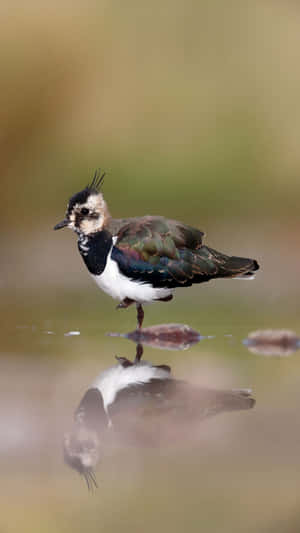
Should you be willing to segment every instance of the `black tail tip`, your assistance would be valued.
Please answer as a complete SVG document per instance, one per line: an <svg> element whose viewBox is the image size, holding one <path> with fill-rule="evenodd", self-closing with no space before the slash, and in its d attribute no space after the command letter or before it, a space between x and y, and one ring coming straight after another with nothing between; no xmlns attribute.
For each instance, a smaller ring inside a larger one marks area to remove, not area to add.
<svg viewBox="0 0 300 533"><path fill-rule="evenodd" d="M255 271L260 269L260 266L256 260L253 260L253 265L252 270Z"/></svg>
<svg viewBox="0 0 300 533"><path fill-rule="evenodd" d="M244 409L252 409L256 405L256 401L252 394L252 391L250 390L241 390L240 393L240 398L243 402L243 405Z"/></svg>
<svg viewBox="0 0 300 533"><path fill-rule="evenodd" d="M251 408L249 409L254 408L255 404L256 404L256 400L252 397L249 397L248 402L248 407Z"/></svg>

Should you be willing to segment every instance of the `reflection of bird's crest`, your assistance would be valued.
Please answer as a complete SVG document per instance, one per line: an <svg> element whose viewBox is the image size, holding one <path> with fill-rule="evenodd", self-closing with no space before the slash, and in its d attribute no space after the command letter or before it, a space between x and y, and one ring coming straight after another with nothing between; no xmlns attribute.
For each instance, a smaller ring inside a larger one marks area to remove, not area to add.
<svg viewBox="0 0 300 533"><path fill-rule="evenodd" d="M71 433L66 433L64 436L64 459L66 463L84 477L87 484L88 490L93 490L93 488L98 488L94 471L94 466L99 462L99 439L96 433L83 427L77 427L76 430Z"/></svg>

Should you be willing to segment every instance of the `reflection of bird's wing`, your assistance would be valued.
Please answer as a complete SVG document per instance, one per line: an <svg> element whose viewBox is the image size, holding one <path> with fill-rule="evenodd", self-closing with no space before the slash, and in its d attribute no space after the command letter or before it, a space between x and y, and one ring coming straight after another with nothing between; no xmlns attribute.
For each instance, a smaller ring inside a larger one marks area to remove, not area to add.
<svg viewBox="0 0 300 533"><path fill-rule="evenodd" d="M134 384L127 387L118 392L114 401L108 408L109 414L114 425L123 418L136 418L143 417L143 420L166 416L166 420L171 418L181 420L194 419L195 422L224 411L241 410L250 408L254 406L255 401L248 390L233 390L225 391L201 388L181 381L170 378L166 379L153 379L147 383L141 384Z"/></svg>
<svg viewBox="0 0 300 533"><path fill-rule="evenodd" d="M176 386L176 381L169 378L160 379L154 378L146 383L136 383L126 387L118 392L113 403L108 406L108 411L113 423L117 420L127 416L134 417L158 416L175 408L176 398L175 390Z"/></svg>
<svg viewBox="0 0 300 533"><path fill-rule="evenodd" d="M125 445L129 444L147 446L154 446L185 441L195 436L202 422L209 417L225 411L247 409L252 408L255 402L249 391L221 391L205 389L180 381L169 379L153 379L147 383L131 385L118 392L113 403L108 406L108 413L111 419L115 437Z"/></svg>
<svg viewBox="0 0 300 533"><path fill-rule="evenodd" d="M96 388L90 388L84 395L78 407L75 412L74 418L76 423L82 425L91 430L94 430L99 432L105 427L107 427L108 421L106 413L104 409L103 400L100 391Z"/></svg>

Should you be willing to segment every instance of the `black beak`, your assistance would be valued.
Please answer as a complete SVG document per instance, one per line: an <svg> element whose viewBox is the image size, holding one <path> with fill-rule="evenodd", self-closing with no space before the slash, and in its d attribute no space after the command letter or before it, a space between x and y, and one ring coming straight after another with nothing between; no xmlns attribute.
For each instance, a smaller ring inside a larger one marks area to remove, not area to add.
<svg viewBox="0 0 300 533"><path fill-rule="evenodd" d="M68 226L69 222L69 220L68 219L64 219L64 220L55 225L53 229L56 230L61 229L67 226Z"/></svg>

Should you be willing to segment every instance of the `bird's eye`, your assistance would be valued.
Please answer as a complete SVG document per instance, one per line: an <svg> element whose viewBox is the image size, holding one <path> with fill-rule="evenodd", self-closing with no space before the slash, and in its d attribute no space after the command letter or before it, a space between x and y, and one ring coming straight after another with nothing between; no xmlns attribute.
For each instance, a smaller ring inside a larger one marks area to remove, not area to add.
<svg viewBox="0 0 300 533"><path fill-rule="evenodd" d="M84 207L81 209L81 214L86 215L90 214L89 213L89 209Z"/></svg>

